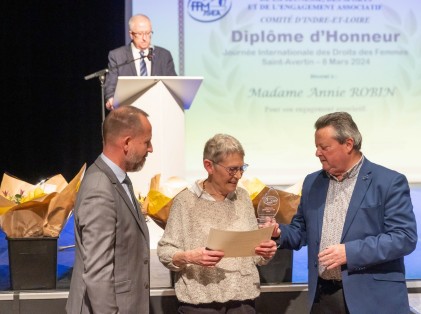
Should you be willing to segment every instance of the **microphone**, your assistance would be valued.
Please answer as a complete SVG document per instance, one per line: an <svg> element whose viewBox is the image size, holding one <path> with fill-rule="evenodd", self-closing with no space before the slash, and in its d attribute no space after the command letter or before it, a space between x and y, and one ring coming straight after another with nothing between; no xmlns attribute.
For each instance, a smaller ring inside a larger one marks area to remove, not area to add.
<svg viewBox="0 0 421 314"><path fill-rule="evenodd" d="M152 47L150 47L148 53L149 54L145 57L147 57L149 61L151 61L153 57L153 52L154 48Z"/></svg>

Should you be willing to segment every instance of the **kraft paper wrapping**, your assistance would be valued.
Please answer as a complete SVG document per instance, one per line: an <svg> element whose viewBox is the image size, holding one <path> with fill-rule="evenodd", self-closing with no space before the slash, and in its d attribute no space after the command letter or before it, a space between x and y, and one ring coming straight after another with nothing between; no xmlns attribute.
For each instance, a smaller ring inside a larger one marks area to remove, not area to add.
<svg viewBox="0 0 421 314"><path fill-rule="evenodd" d="M290 223L297 210L300 200L300 195L291 193L284 191L276 189L280 199L280 205L279 210L275 217L277 223L282 223L286 224ZM255 212L257 218L257 208L260 200L267 192L270 189L257 179L251 179L249 180L244 180L241 182L244 188L249 192Z"/></svg>
<svg viewBox="0 0 421 314"><path fill-rule="evenodd" d="M146 206L146 211L149 217L155 221L161 228L165 229L166 224L169 216L171 205L172 207L173 198L180 192L185 189L189 185L184 181L176 177L171 177L166 182L161 185L160 182L160 174L154 176L151 180L150 186L150 190L143 205L144 209Z"/></svg>
<svg viewBox="0 0 421 314"><path fill-rule="evenodd" d="M277 223L289 224L291 222L292 218L296 213L300 200L300 196L280 190L276 190L280 199L280 206L278 211L275 217ZM252 201L255 210L256 218L257 216L257 207L260 200L267 192L269 189L269 187L265 187Z"/></svg>
<svg viewBox="0 0 421 314"><path fill-rule="evenodd" d="M57 193L51 201L48 207L48 211L44 222L43 229L44 236L53 237L58 237L69 215L72 210L76 200L77 192L79 188L81 180L86 168L86 164L84 164L77 175L71 180L69 184L62 189L61 192Z"/></svg>
<svg viewBox="0 0 421 314"><path fill-rule="evenodd" d="M36 185L32 185L26 182L5 174L1 183L0 208L0 226L8 237L18 238L27 237L57 237L66 221L73 207L80 181L87 165L84 165L76 176L68 185L62 175L57 175L46 181L41 184Z"/></svg>
<svg viewBox="0 0 421 314"><path fill-rule="evenodd" d="M43 225L45 217L48 211L48 206L51 199L55 197L57 193L53 192L41 200L33 201L29 201L13 207L0 218L2 228L8 237L14 238L35 237L43 237Z"/></svg>

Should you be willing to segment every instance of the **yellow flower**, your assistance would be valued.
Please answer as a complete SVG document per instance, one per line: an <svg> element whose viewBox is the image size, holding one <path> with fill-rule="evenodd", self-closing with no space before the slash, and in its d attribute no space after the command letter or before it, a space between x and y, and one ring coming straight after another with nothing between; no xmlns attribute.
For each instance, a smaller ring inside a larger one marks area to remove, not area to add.
<svg viewBox="0 0 421 314"><path fill-rule="evenodd" d="M44 190L38 186L33 190L28 193L28 195L22 197L20 201L20 203L22 203L30 201L34 199L40 198L41 197L45 195Z"/></svg>

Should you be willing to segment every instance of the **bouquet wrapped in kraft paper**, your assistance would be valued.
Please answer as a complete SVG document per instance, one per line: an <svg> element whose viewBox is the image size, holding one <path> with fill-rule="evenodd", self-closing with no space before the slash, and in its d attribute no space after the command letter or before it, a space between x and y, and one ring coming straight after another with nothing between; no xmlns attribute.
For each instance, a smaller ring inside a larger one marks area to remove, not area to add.
<svg viewBox="0 0 421 314"><path fill-rule="evenodd" d="M285 190L275 189L279 197L280 204L279 209L275 217L277 223L282 223L287 224L291 222L292 218L296 213L300 201L301 193L301 182L292 186ZM240 182L241 184L248 192L252 201L256 216L257 218L257 209L260 199L266 194L269 189L269 187L264 184L259 180L255 178L250 179L242 179Z"/></svg>
<svg viewBox="0 0 421 314"><path fill-rule="evenodd" d="M159 174L151 179L150 190L142 205L143 212L153 219L161 228L165 229L174 197L180 192L188 187L190 184L180 178L174 177L170 178L164 183L160 183L160 176ZM280 199L280 208L275 217L278 223L289 223L296 212L300 201L301 184L297 184L285 190L276 190ZM254 178L252 179L241 179L239 185L247 190L252 201L257 216L257 207L260 200L270 188L259 180Z"/></svg>
<svg viewBox="0 0 421 314"><path fill-rule="evenodd" d="M151 179L150 188L149 192L144 202L142 207L149 217L151 217L161 228L165 229L166 224L169 216L171 205L172 207L173 198L180 192L188 187L189 185L187 182L180 178L176 177L172 177L163 183L160 182L161 176L162 175L158 174Z"/></svg>
<svg viewBox="0 0 421 314"><path fill-rule="evenodd" d="M0 188L0 227L6 234L10 238L43 237L58 237L74 205L78 188L87 165L83 165L77 175L68 183L60 174L38 184L34 185L5 174L3 176Z"/></svg>

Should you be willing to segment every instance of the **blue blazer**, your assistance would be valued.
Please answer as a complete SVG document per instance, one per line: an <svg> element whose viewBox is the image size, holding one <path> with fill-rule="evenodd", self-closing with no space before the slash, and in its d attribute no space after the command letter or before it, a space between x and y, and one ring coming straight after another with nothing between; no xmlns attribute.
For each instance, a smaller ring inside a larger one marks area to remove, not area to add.
<svg viewBox="0 0 421 314"><path fill-rule="evenodd" d="M109 72L106 77L104 89L105 101L114 96L114 94L117 83L118 76L137 76L135 65L135 62L130 62L133 60L133 56L131 48L131 44L129 44L110 51L108 57L109 62L108 64ZM151 76L176 76L177 74L175 70L173 59L171 53L167 50L158 46L154 46L153 55L151 62ZM123 65L118 68L117 65Z"/></svg>
<svg viewBox="0 0 421 314"><path fill-rule="evenodd" d="M366 314L379 313L386 314L409 313L408 297L405 278L404 257L415 249L417 241L416 223L407 180L404 175L373 163L365 159L359 173L350 202L341 239L346 248L347 264L342 266L342 278L345 297L350 313ZM301 201L296 214L289 225L280 225L281 235L279 240L280 247L299 250L304 245L308 245L308 283L309 287L308 298L308 305L310 310L314 300L317 286L318 274L318 260L325 203L329 184L329 179L324 170L310 174L306 177L303 184Z"/></svg>

